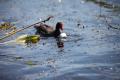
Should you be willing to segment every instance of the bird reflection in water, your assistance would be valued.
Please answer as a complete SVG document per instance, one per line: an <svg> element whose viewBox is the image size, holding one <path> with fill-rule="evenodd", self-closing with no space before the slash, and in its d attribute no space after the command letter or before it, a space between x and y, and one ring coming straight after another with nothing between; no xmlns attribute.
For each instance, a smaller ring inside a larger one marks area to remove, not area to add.
<svg viewBox="0 0 120 80"><path fill-rule="evenodd" d="M62 38L58 38L56 39L58 48L63 48L64 46L64 40Z"/></svg>
<svg viewBox="0 0 120 80"><path fill-rule="evenodd" d="M63 48L64 46L64 42L60 41L58 41L57 44L58 48Z"/></svg>

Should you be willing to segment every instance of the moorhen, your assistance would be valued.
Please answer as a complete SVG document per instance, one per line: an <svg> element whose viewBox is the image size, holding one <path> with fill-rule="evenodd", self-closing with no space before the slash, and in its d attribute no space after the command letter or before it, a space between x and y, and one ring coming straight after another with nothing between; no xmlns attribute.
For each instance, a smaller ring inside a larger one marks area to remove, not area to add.
<svg viewBox="0 0 120 80"><path fill-rule="evenodd" d="M53 27L50 26L43 23L42 23L38 25L36 25L34 26L37 31L36 33L37 33L44 37L55 37L56 38L60 36L61 32L60 30L63 30L63 23L62 22L58 22L56 25L56 28L54 30Z"/></svg>

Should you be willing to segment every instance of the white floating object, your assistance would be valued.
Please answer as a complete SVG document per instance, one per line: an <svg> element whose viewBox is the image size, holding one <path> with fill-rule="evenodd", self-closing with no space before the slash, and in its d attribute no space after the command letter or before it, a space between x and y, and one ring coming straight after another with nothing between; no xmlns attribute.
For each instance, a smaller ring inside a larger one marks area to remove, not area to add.
<svg viewBox="0 0 120 80"><path fill-rule="evenodd" d="M66 33L61 33L60 36L60 38L67 38L67 37Z"/></svg>

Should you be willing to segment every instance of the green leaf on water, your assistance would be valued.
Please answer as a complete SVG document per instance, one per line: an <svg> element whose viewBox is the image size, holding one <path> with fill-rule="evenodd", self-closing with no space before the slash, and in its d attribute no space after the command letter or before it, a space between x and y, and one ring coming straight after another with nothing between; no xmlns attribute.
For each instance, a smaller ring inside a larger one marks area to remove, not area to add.
<svg viewBox="0 0 120 80"><path fill-rule="evenodd" d="M27 36L26 39L26 43L30 43L28 42L32 43L30 42L35 43L36 43L40 40L40 36L38 35L29 35L31 36Z"/></svg>
<svg viewBox="0 0 120 80"><path fill-rule="evenodd" d="M16 37L16 42L19 43L36 43L40 40L40 36L38 35L28 35L24 34L26 35L22 35L17 38Z"/></svg>

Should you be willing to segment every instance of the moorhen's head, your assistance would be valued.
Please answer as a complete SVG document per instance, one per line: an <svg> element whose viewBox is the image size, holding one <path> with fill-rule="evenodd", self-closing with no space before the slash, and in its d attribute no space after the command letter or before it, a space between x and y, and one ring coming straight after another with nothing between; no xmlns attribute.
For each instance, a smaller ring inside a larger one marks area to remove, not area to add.
<svg viewBox="0 0 120 80"><path fill-rule="evenodd" d="M63 30L63 23L62 22L58 22L56 25L56 30Z"/></svg>

